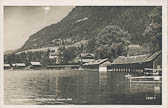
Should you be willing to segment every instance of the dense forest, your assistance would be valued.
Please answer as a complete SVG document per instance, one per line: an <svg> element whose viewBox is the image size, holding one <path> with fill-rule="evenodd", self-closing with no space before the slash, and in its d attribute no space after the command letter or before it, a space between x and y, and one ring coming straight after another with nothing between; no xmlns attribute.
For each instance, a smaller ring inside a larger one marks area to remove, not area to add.
<svg viewBox="0 0 168 108"><path fill-rule="evenodd" d="M61 48L60 51L65 53L60 53L60 56L64 56L65 61L70 61L74 58L79 54L83 52L90 52L95 54L97 58L108 58L113 60L119 56L126 56L128 52L128 45L140 45L143 49L143 53L147 53L162 49L162 11L161 7L140 7L142 6L136 7L126 7L94 6L77 6L64 18L60 22L56 23L44 28L38 32L32 35L18 51L22 51L32 49L46 47L54 47L53 40L58 39L65 40L70 38L72 45L83 40L87 40L87 45L86 43L76 47ZM8 61L9 56L4 59ZM71 52L71 56L69 55Z"/></svg>

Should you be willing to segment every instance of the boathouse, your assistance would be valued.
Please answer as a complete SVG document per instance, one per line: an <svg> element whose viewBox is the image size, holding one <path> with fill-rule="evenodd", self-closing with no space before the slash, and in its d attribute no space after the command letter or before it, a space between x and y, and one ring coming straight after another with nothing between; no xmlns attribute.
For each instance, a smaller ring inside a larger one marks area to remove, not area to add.
<svg viewBox="0 0 168 108"><path fill-rule="evenodd" d="M70 69L74 70L79 69L79 64L77 63L72 63L70 64L48 64L46 68L48 69L52 69L61 70L68 69L66 70Z"/></svg>
<svg viewBox="0 0 168 108"><path fill-rule="evenodd" d="M96 60L83 64L83 66L82 66L84 70L89 70L103 72L103 71L107 71L107 67L110 65L111 65L111 61L110 61L107 59L100 59Z"/></svg>
<svg viewBox="0 0 168 108"><path fill-rule="evenodd" d="M16 63L15 65L13 64L14 65L14 69L24 69L26 67L25 63Z"/></svg>
<svg viewBox="0 0 168 108"><path fill-rule="evenodd" d="M33 69L37 69L41 68L41 63L39 62L30 62L30 68Z"/></svg>
<svg viewBox="0 0 168 108"><path fill-rule="evenodd" d="M4 64L4 69L10 69L11 68L10 64Z"/></svg>
<svg viewBox="0 0 168 108"><path fill-rule="evenodd" d="M110 71L123 71L132 72L130 71L139 72L143 72L145 68L147 68L156 69L161 68L162 64L162 51L156 51L156 52L149 54L148 54L133 56L124 57L126 56L120 56L112 62L112 65L110 67Z"/></svg>

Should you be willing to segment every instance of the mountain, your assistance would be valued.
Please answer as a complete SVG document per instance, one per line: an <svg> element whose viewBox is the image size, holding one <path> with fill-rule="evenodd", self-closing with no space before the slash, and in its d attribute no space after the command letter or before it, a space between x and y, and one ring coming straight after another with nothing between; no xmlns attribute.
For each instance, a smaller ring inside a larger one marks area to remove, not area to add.
<svg viewBox="0 0 168 108"><path fill-rule="evenodd" d="M19 49L14 49L16 50L10 50L4 51L4 55L9 55L15 53L19 51Z"/></svg>
<svg viewBox="0 0 168 108"><path fill-rule="evenodd" d="M77 6L64 18L59 22L55 24L53 24L42 29L36 33L29 37L29 38L25 43L19 50L20 51L21 51L38 48L55 46L55 44L53 44L53 40L58 39L64 40L67 39L71 39L72 43L78 42L82 40L88 40L95 39L95 38L102 29L106 26L110 24L117 25L129 33L130 33L131 37L130 41L134 44L141 44L143 43L143 39L141 39L141 36L143 32L144 34L145 27L149 20L149 14L152 10L155 7L140 7L142 6L134 7L129 7L131 6L126 7L112 6L114 7L106 6Z"/></svg>

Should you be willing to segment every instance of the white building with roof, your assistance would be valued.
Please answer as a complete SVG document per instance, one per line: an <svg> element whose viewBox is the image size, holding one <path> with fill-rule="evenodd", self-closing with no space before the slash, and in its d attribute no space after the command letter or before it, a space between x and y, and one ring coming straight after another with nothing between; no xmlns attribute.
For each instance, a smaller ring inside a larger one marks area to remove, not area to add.
<svg viewBox="0 0 168 108"><path fill-rule="evenodd" d="M33 69L37 69L41 68L41 63L39 62L30 62L30 68Z"/></svg>
<svg viewBox="0 0 168 108"><path fill-rule="evenodd" d="M108 69L106 68L111 65L111 61L107 59L97 59L99 60L95 60L84 64L83 65L84 70L90 70L102 72L107 72Z"/></svg>

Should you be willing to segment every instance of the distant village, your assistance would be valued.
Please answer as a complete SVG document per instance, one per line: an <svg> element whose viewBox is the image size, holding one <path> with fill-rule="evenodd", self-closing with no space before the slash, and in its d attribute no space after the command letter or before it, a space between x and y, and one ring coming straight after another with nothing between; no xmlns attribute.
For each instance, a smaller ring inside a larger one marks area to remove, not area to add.
<svg viewBox="0 0 168 108"><path fill-rule="evenodd" d="M92 53L81 53L75 57L71 63L64 63L60 62L60 57L59 55L60 53L58 49L59 47L52 47L43 49L44 53L45 52L49 51L48 58L53 61L44 66L43 67L40 61L30 61L30 60L26 63L22 62L10 63L4 63L4 69L12 70L19 69L29 70L30 69L54 69L58 70L65 69L84 70L99 71L99 72L108 71L121 71L132 72L130 71L139 72L143 72L145 68L156 69L160 69L161 71L162 65L162 51L156 51L152 53L146 54L135 54L140 46L136 45L130 45L129 47L131 53L128 53L127 56L120 56L117 58L113 60L109 60L108 58L100 59L96 59L95 55ZM59 44L56 46L58 46L61 44L61 40L54 40L55 44ZM34 52L38 52L41 50L39 49L34 49ZM15 54L20 54L24 52L19 52ZM23 53L27 53L30 51L26 51ZM135 55L130 54L132 53L133 51Z"/></svg>

